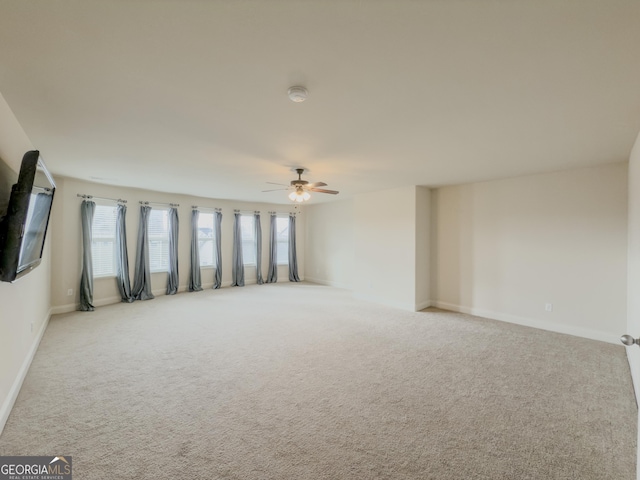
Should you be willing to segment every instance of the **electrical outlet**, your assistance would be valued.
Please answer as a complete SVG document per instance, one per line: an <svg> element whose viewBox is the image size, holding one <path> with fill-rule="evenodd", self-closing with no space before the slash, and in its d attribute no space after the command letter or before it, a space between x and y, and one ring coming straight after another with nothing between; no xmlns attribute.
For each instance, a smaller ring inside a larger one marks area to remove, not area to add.
<svg viewBox="0 0 640 480"><path fill-rule="evenodd" d="M545 311L550 312L554 311L553 310L553 305L550 303L546 303L545 306Z"/></svg>
<svg viewBox="0 0 640 480"><path fill-rule="evenodd" d="M68 289L67 295L70 296L74 295L73 294L73 289Z"/></svg>

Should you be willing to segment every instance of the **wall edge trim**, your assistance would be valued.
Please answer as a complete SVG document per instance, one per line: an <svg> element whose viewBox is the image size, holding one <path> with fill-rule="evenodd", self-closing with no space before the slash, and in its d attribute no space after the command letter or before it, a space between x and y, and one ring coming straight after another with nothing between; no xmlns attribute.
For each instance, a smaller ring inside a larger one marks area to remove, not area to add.
<svg viewBox="0 0 640 480"><path fill-rule="evenodd" d="M370 295L359 293L354 292L353 297L357 299L382 305L407 311L416 311L416 304L407 302L408 303L386 300L386 299Z"/></svg>
<svg viewBox="0 0 640 480"><path fill-rule="evenodd" d="M435 301L432 306L445 310L468 314L476 316L520 325L574 336L614 344L620 346L620 341L618 336L606 332L579 327L560 323L556 323L508 314L470 307L462 306L440 301Z"/></svg>
<svg viewBox="0 0 640 480"><path fill-rule="evenodd" d="M328 280L321 279L313 277L306 277L304 281L315 284L329 286L341 289L351 290L351 287L345 284Z"/></svg>
<svg viewBox="0 0 640 480"><path fill-rule="evenodd" d="M52 314L52 309L49 309L45 319L31 346L13 383L6 398L0 408L0 435L2 433L22 386L39 346Z"/></svg>

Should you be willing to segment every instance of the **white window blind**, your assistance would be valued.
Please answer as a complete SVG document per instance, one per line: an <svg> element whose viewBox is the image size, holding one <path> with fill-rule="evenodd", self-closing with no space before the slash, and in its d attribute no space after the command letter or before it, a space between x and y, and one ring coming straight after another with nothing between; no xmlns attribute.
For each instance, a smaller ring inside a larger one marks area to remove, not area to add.
<svg viewBox="0 0 640 480"><path fill-rule="evenodd" d="M241 231L243 263L245 265L256 265L256 241L254 227L254 215L241 215L240 219L241 221Z"/></svg>
<svg viewBox="0 0 640 480"><path fill-rule="evenodd" d="M94 277L114 276L116 273L116 220L117 210L115 206L96 205L92 227L92 251L93 273Z"/></svg>
<svg viewBox="0 0 640 480"><path fill-rule="evenodd" d="M154 209L151 210L148 220L149 261L151 272L159 272L168 271L169 259L169 218L167 209Z"/></svg>
<svg viewBox="0 0 640 480"><path fill-rule="evenodd" d="M198 219L198 237L200 266L203 267L216 267L215 248L214 213L204 213L200 212Z"/></svg>
<svg viewBox="0 0 640 480"><path fill-rule="evenodd" d="M289 231L289 217L276 217L276 224L277 252L277 261L278 265L288 265L289 249L289 243L288 239Z"/></svg>

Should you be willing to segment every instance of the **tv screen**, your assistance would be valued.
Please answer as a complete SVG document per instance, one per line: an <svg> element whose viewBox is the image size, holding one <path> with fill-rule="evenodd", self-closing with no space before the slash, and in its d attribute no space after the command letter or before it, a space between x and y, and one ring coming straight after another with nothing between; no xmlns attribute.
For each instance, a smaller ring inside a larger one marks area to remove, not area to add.
<svg viewBox="0 0 640 480"><path fill-rule="evenodd" d="M50 190L44 190L38 191L39 187L34 187L29 199L29 203L23 238L20 249L18 267L18 272L20 272L41 258L44 245L44 239L53 197Z"/></svg>
<svg viewBox="0 0 640 480"><path fill-rule="evenodd" d="M29 151L23 157L18 181L12 188L7 214L2 221L0 228L0 281L13 281L29 272L40 263L44 246L55 189L55 184L52 178L40 156L38 151Z"/></svg>

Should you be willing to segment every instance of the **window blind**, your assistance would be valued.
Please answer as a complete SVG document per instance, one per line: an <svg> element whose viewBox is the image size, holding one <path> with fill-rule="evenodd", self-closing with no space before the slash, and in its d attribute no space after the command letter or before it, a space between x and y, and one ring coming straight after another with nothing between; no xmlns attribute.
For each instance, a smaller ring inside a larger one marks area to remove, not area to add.
<svg viewBox="0 0 640 480"><path fill-rule="evenodd" d="M280 265L288 265L289 249L289 244L288 240L289 230L289 221L288 217L276 217L276 228L277 232L276 236L277 240L277 263Z"/></svg>
<svg viewBox="0 0 640 480"><path fill-rule="evenodd" d="M244 265L256 265L256 243L254 227L254 219L253 215L241 215L242 248L243 261Z"/></svg>
<svg viewBox="0 0 640 480"><path fill-rule="evenodd" d="M199 247L200 267L215 267L215 241L214 218L214 214L200 212L198 219L198 241Z"/></svg>
<svg viewBox="0 0 640 480"><path fill-rule="evenodd" d="M168 271L169 261L169 222L168 209L157 209L153 208L149 215L148 231L149 247L149 255L150 271L155 272Z"/></svg>
<svg viewBox="0 0 640 480"><path fill-rule="evenodd" d="M115 275L116 271L115 233L116 229L116 206L96 205L94 215L92 227L92 253L93 271L94 277L109 276Z"/></svg>

